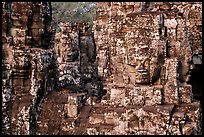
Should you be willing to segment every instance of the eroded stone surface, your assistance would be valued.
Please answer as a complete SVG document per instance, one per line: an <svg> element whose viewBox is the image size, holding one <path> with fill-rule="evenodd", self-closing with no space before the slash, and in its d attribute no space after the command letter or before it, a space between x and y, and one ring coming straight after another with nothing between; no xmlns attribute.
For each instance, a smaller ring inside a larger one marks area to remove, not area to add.
<svg viewBox="0 0 204 137"><path fill-rule="evenodd" d="M3 30L2 37L4 38L2 51L4 52L3 60L6 67L4 70L7 74L3 79L5 82L2 87L3 92L2 93L6 100L3 102L5 109L2 113L8 115L4 119L3 125L5 134L12 134L16 135L23 134L27 135L33 133L35 129L35 117L37 117L39 104L43 96L52 91L56 88L55 65L55 58L52 42L53 34L51 26L52 17L51 16L50 3L26 2L3 2Z"/></svg>
<svg viewBox="0 0 204 137"><path fill-rule="evenodd" d="M189 80L191 64L195 51L200 48L192 44L191 36L193 35L191 29L194 26L190 22L195 19L190 19L188 12L202 13L202 10L199 10L199 3L181 3L179 7L177 2L170 2L154 3L110 2L108 3L98 3L97 16L94 27L95 40L97 47L99 62L98 66L99 74L103 77L107 93L100 104L113 107L123 107L129 114L120 126L114 122L114 127L111 133L116 134L149 134L153 135L180 134L198 134L200 126L192 123L191 127L184 123L190 120L185 117L191 117L186 110L180 111L184 103L189 107L196 102L192 98L191 85L186 84ZM96 134L109 134L110 131L105 132L97 128L91 129ZM129 106L138 106L135 109L128 110ZM202 18L200 14L196 14L200 22ZM194 39L200 39L195 35ZM126 122L130 123L126 127ZM87 130L92 134L94 133Z"/></svg>
<svg viewBox="0 0 204 137"><path fill-rule="evenodd" d="M51 6L49 2L2 2L2 58L2 134L26 135L30 134L45 135L64 135L71 134L80 135L84 134L93 135L113 135L117 134L128 135L182 135L201 134L202 113L200 102L192 98L192 86L188 84L191 69L203 59L199 58L202 51L201 46L202 22L202 4L198 2L109 2L97 3L97 17L91 32L90 27L85 23L62 23L58 25L61 31L55 33L52 24Z"/></svg>

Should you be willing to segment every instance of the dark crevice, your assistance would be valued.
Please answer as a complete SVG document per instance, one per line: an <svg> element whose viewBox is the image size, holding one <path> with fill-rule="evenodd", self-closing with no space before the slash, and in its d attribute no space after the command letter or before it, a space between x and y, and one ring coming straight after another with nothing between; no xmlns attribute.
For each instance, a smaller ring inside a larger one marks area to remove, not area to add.
<svg viewBox="0 0 204 137"><path fill-rule="evenodd" d="M203 83L203 78L201 74L203 73L202 66L200 65L196 65L195 70L194 68L191 72L191 76L189 82L187 83L192 85L193 98L197 100L200 100L202 104L202 86L204 82Z"/></svg>
<svg viewBox="0 0 204 137"><path fill-rule="evenodd" d="M175 19L177 23L176 25L175 32L176 40L177 42L178 32L178 23L177 16Z"/></svg>
<svg viewBox="0 0 204 137"><path fill-rule="evenodd" d="M6 2L5 5L7 11L6 16L6 36L9 37L11 36L12 20L11 19L11 11L12 13L11 6L12 2Z"/></svg>
<svg viewBox="0 0 204 137"><path fill-rule="evenodd" d="M170 44L168 40L166 40L166 57L169 58L170 56Z"/></svg>
<svg viewBox="0 0 204 137"><path fill-rule="evenodd" d="M174 105L174 106L170 114L169 122L167 123L169 127L170 125L172 120L173 114L177 111L176 107L177 109L177 105ZM169 134L169 132L167 128L167 133L165 134Z"/></svg>

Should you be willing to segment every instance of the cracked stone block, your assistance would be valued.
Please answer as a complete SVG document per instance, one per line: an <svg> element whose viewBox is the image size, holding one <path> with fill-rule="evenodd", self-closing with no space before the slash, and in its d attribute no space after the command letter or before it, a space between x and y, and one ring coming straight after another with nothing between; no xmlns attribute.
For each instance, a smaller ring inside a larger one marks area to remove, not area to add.
<svg viewBox="0 0 204 137"><path fill-rule="evenodd" d="M179 96L178 87L174 85L174 84L169 82L169 83L165 85L164 90L164 102L170 104L178 104L179 102Z"/></svg>
<svg viewBox="0 0 204 137"><path fill-rule="evenodd" d="M181 132L180 127L183 127L186 121L186 113L184 112L175 112L174 114L173 112L172 118L170 124L168 128L168 134L173 135L182 135L182 130Z"/></svg>
<svg viewBox="0 0 204 137"><path fill-rule="evenodd" d="M118 126L115 126L113 130L113 134L119 135L124 134L126 134L126 130L128 126L128 121L118 121L120 122L116 125Z"/></svg>
<svg viewBox="0 0 204 137"><path fill-rule="evenodd" d="M104 116L105 116L104 120L105 118L105 123L110 124L114 124L114 117L113 113L105 113Z"/></svg>
<svg viewBox="0 0 204 137"><path fill-rule="evenodd" d="M135 88L130 90L128 94L128 98L130 98L130 101L131 105L142 105L140 106L144 105L145 101L145 94L149 88L145 87L135 87Z"/></svg>
<svg viewBox="0 0 204 137"><path fill-rule="evenodd" d="M111 101L116 103L117 104L122 104L123 102L124 97L125 99L125 90L123 89L117 88L119 89L111 89L110 98Z"/></svg>
<svg viewBox="0 0 204 137"><path fill-rule="evenodd" d="M180 111L186 112L187 118L188 116L189 121L196 122L196 121L198 122L201 116L201 110L199 101L195 101L191 103L185 103L184 105L184 103L179 106L178 109Z"/></svg>
<svg viewBox="0 0 204 137"><path fill-rule="evenodd" d="M191 103L193 98L192 87L191 85L181 85L183 86L179 87L179 89L181 93L181 102L184 103Z"/></svg>
<svg viewBox="0 0 204 137"><path fill-rule="evenodd" d="M160 86L156 86L152 88L148 88L150 89L146 91L145 98L145 105L149 105L162 104L163 102L162 103L163 99L163 94L162 96L163 88Z"/></svg>
<svg viewBox="0 0 204 137"><path fill-rule="evenodd" d="M88 135L98 135L100 133L94 128L87 128L87 131L86 131Z"/></svg>
<svg viewBox="0 0 204 137"><path fill-rule="evenodd" d="M196 126L196 123L194 122L187 122L182 128L182 134L185 135L190 135L194 134Z"/></svg>
<svg viewBox="0 0 204 137"><path fill-rule="evenodd" d="M68 100L66 105L65 103L65 109L68 116L69 117L77 117L78 114L81 108L85 102L84 101L86 97L86 93L73 93L75 94L71 94L68 96Z"/></svg>
<svg viewBox="0 0 204 137"><path fill-rule="evenodd" d="M93 115L89 117L89 123L92 124L103 124L105 122L104 115L102 114L95 114L97 115Z"/></svg>

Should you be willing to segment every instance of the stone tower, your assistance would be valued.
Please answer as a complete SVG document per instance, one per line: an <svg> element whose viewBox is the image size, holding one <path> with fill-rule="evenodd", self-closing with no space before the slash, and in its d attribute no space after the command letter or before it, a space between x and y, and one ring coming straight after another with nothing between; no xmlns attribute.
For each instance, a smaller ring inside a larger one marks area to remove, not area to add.
<svg viewBox="0 0 204 137"><path fill-rule="evenodd" d="M202 38L202 3L198 2L107 2L97 3L97 17L91 32L89 26L85 23L63 23L59 24L60 32L55 32L52 23L52 8L50 2L2 2L2 116L2 134L27 135L40 134L59 135L75 134L102 135L191 135L201 134L202 113L200 101L196 100L193 96L192 87L189 83L192 69L202 64Z"/></svg>
<svg viewBox="0 0 204 137"><path fill-rule="evenodd" d="M201 113L200 102L192 99L192 86L187 84L190 74L190 70L193 66L192 62L193 52L200 45L192 45L191 40L189 36L193 22L189 12L195 13L198 20L198 26L201 21L201 3L181 3L179 7L177 3L158 3L122 2L108 2L106 3L98 3L97 8L97 17L94 28L95 40L97 47L98 67L99 73L103 78L104 88L108 91L102 100L100 104L93 105L94 110L89 119L90 126L86 129L88 134L132 134L163 135L168 134L172 135L187 134L201 134Z"/></svg>
<svg viewBox="0 0 204 137"><path fill-rule="evenodd" d="M53 32L51 24L52 18L51 3L47 2L2 2L3 9L2 20L2 53L3 51L2 64L3 68L2 71L3 75L2 80L2 134L26 135L35 133L36 120L38 116L39 109L39 105L45 95L55 89L57 84L56 78L55 55L53 47Z"/></svg>

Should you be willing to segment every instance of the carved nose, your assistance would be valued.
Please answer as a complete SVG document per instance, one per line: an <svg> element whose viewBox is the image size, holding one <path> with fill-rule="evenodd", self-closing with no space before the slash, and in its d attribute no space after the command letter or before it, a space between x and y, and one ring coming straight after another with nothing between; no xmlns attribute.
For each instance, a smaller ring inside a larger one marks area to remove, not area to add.
<svg viewBox="0 0 204 137"><path fill-rule="evenodd" d="M143 60L139 66L138 71L143 71L144 69L144 62Z"/></svg>
<svg viewBox="0 0 204 137"><path fill-rule="evenodd" d="M142 62L141 63L137 71L140 73L146 74L148 70L146 69L145 69L144 65L144 61Z"/></svg>

